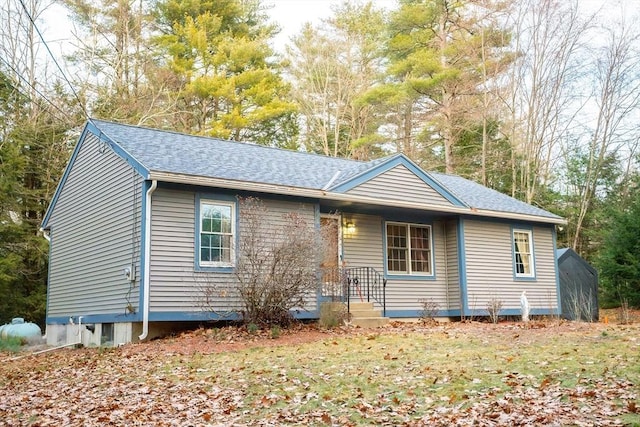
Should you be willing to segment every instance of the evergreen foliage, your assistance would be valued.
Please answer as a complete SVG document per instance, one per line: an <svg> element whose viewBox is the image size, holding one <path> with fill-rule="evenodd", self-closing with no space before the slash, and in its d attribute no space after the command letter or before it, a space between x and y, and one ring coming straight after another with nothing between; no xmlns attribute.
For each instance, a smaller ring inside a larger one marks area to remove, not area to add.
<svg viewBox="0 0 640 427"><path fill-rule="evenodd" d="M38 230L44 214L54 192L71 149L68 132L70 124L51 114L49 110L32 103L6 75L0 74L0 270L0 323L5 323L14 317L25 317L43 327L45 314L48 244Z"/></svg>
<svg viewBox="0 0 640 427"><path fill-rule="evenodd" d="M164 33L156 38L156 43L172 81L176 102L172 120L169 125L172 129L234 140L251 141L267 145L291 147L291 141L297 132L295 110L295 105L287 99L289 88L280 75L280 66L269 44L269 39L276 33L276 28L266 22L266 17L261 11L259 1L199 1L181 2L174 0L158 2L158 18Z"/></svg>
<svg viewBox="0 0 640 427"><path fill-rule="evenodd" d="M633 183L629 184L629 196L620 203L607 207L608 221L602 231L602 247L596 260L596 264L600 272L600 282L602 297L602 303L608 306L617 306L626 303L634 307L640 307L640 177L636 177Z"/></svg>

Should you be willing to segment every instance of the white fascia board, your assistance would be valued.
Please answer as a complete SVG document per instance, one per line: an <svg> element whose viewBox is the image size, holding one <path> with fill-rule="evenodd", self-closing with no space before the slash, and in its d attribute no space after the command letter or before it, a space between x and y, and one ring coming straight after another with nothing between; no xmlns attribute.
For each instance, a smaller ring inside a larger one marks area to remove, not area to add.
<svg viewBox="0 0 640 427"><path fill-rule="evenodd" d="M149 179L158 181L211 187L285 195L366 204L384 207L392 207L457 214L471 216L487 217L563 225L567 223L566 219L505 212L455 206L448 206L383 199L327 191L323 190L243 181L179 174L151 171Z"/></svg>

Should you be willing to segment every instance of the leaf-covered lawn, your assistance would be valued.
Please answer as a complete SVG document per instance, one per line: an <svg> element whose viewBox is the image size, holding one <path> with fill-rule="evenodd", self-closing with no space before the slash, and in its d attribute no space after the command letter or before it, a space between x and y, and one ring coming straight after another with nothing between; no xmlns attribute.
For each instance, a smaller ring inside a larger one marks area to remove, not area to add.
<svg viewBox="0 0 640 427"><path fill-rule="evenodd" d="M567 323L535 323L527 330L519 324L468 324L454 323L435 326L397 325L383 329L322 332L309 327L283 333L279 339L249 335L232 328L199 330L173 338L112 349L65 350L12 360L13 355L0 353L0 426L29 425L47 426L136 425L196 426L201 425L319 425L498 426L631 425L640 423L638 392L640 381L640 326Z"/></svg>

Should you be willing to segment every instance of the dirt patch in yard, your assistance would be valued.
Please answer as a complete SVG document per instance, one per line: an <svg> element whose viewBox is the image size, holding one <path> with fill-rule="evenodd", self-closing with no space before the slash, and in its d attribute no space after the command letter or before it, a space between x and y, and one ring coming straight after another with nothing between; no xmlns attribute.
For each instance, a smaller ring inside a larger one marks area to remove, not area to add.
<svg viewBox="0 0 640 427"><path fill-rule="evenodd" d="M330 330L321 329L314 323L309 324L297 324L287 329L282 329L277 332L267 329L250 332L244 326L228 326L217 328L200 328L192 331L184 332L176 336L156 340L138 345L129 345L134 349L139 346L142 352L147 348L164 351L173 354L208 354L235 351L256 347L292 346L324 339L334 336L344 335L351 332L346 328L338 328Z"/></svg>
<svg viewBox="0 0 640 427"><path fill-rule="evenodd" d="M169 354L207 354L236 351L259 347L292 346L338 337L364 335L380 333L423 332L446 331L466 333L472 330L478 334L487 333L498 334L503 333L506 339L512 339L515 331L526 330L530 339L552 333L572 332L601 330L612 324L621 324L618 319L619 311L615 309L601 311L607 319L598 323L572 322L559 319L536 319L528 323L505 321L495 324L484 321L453 322L391 321L388 326L377 328L341 327L330 329L322 329L314 323L301 323L287 329L281 329L276 333L268 328L250 332L244 326L227 326L216 328L199 328L195 330L141 344L129 344L129 351L163 351ZM631 311L631 319L636 323L640 322L640 310Z"/></svg>

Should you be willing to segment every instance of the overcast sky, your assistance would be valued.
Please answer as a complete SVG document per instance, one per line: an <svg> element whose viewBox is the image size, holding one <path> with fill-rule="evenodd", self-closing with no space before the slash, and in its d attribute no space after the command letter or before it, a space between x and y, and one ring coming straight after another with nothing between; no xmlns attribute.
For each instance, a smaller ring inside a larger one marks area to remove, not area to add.
<svg viewBox="0 0 640 427"><path fill-rule="evenodd" d="M269 13L272 20L280 25L281 29L281 33L276 37L275 43L278 50L288 42L290 38L298 33L305 22L319 23L321 19L329 17L332 11L332 6L341 4L344 1L336 0L262 0L266 7L270 6ZM396 0L373 0L373 2L378 8L390 9L394 8L397 4Z"/></svg>
<svg viewBox="0 0 640 427"><path fill-rule="evenodd" d="M332 11L331 6L342 3L342 0L263 0L263 4L267 7L271 20L279 25L281 30L275 41L276 49L281 50L293 35L297 34L305 22L319 23L321 19L329 17ZM66 9L58 4L53 4L46 12L38 24L41 25L46 39L51 42L51 46L58 54L71 39L70 33L72 25L68 18ZM396 5L396 0L372 0L380 8L390 9ZM67 46L66 52L70 51Z"/></svg>
<svg viewBox="0 0 640 427"><path fill-rule="evenodd" d="M332 10L332 6L340 4L344 0L263 0L263 4L267 7L271 20L280 26L281 31L274 41L275 50L282 52L292 36L298 34L304 23L309 22L317 24L324 18L330 17ZM71 45L72 38L71 34L72 24L67 16L68 11L55 1L37 23L44 35L50 47L58 59L62 59L62 52L67 54L74 49ZM605 21L607 17L620 16L621 6L622 3L625 16L637 15L640 10L640 0L579 0L580 7L586 13L592 13L600 9L599 17ZM397 5L397 0L372 0L377 7L385 9L394 9Z"/></svg>

